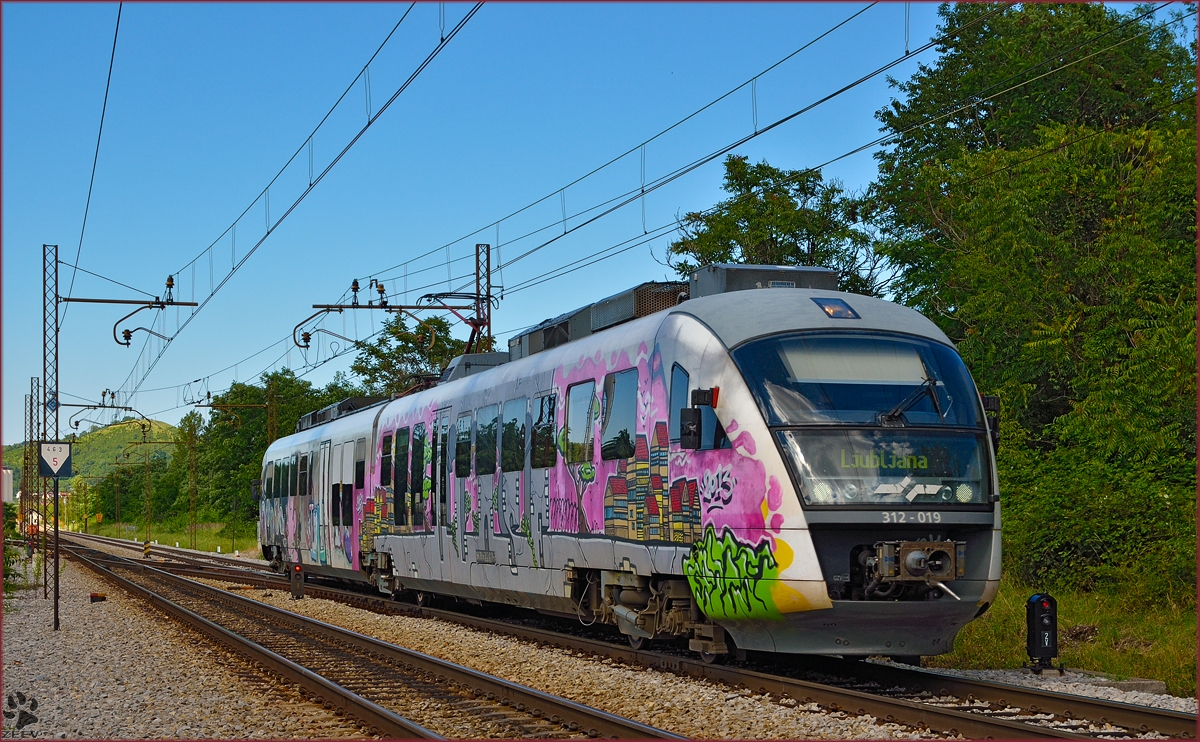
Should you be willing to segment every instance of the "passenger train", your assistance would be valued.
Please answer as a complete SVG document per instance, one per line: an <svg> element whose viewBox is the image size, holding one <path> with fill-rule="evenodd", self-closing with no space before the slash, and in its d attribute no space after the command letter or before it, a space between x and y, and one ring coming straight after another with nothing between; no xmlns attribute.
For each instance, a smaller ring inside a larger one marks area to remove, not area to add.
<svg viewBox="0 0 1200 742"><path fill-rule="evenodd" d="M507 604L616 626L636 647L656 639L679 638L711 662L736 649L809 654L919 656L949 652L959 629L989 608L1000 579L1000 517L991 398L981 398L953 344L934 324L911 308L838 290L831 270L755 266L709 266L683 282L649 283L543 323L509 342L509 352L465 355L454 360L434 387L392 399L355 398L303 417L294 434L273 442L264 456L258 533L264 557L279 569L369 582L385 593Z"/></svg>

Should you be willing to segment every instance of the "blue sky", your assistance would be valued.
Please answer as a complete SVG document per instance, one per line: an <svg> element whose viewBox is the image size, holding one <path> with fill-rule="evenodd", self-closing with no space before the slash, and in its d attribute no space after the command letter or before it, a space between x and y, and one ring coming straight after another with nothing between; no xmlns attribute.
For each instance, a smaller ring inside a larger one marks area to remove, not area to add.
<svg viewBox="0 0 1200 742"><path fill-rule="evenodd" d="M552 198L499 225L499 259L509 260L560 230L564 203L568 217L642 185L641 150L559 194L559 189L738 86L859 10L866 3L612 4L495 3L484 6L182 331L147 375L142 331L129 349L113 342L113 325L129 308L71 304L61 332L60 386L64 402L98 401L101 390L139 387L128 402L147 415L173 423L189 409L188 396L252 379L267 368L296 368L330 357L329 336L305 356L286 339L314 304L338 301L354 278L382 277L389 292L403 291L406 260L410 297L464 285L447 282L447 253L452 278L468 275L475 242L497 243L495 221L549 194ZM58 243L62 260L80 266L151 294L161 294L167 274L176 274L178 300L204 296L265 232L266 206L260 199L238 223L236 246L227 230L300 146L409 6L391 4L133 4L123 10L86 234L79 240L117 13L117 4L10 4L3 5L3 442L23 439L23 398L41 367L41 245ZM647 182L754 132L755 110L760 128L905 54L905 3L880 3L757 81L645 147ZM817 165L878 136L874 113L892 93L883 74L735 150L785 169ZM660 260L671 233L610 259L526 290L508 292L493 317L500 336L644 281L675 277ZM508 267L495 279L511 289L547 271L643 234L642 201L637 201ZM440 40L442 5L415 5L370 69L370 110L375 113ZM709 207L722 197L719 159L644 197L645 228L669 224L678 213ZM312 141L318 173L366 121L368 101L361 79ZM308 183L307 149L271 191L272 222ZM860 189L874 176L874 160L865 152L828 166L824 174ZM358 312L330 318L324 327L348 337L364 337L379 327L380 312ZM914 49L929 39L936 23L936 4L912 3L908 34ZM138 298L125 288L79 273L75 297ZM320 385L350 364L349 354L307 372ZM151 327L171 335L187 313L171 308ZM444 5L446 32L468 13L470 4ZM903 80L933 51L905 60L890 73ZM142 312L129 327L145 325L159 313ZM64 266L60 281L65 295L72 275Z"/></svg>

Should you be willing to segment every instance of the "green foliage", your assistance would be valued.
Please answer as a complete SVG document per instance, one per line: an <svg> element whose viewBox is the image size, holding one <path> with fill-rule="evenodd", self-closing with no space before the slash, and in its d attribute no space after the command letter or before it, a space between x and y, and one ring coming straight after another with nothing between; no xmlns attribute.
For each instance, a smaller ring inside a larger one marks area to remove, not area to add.
<svg viewBox="0 0 1200 742"><path fill-rule="evenodd" d="M705 265L724 263L821 266L837 270L840 289L871 295L881 295L891 275L883 258L874 251L871 235L858 225L862 200L845 194L839 182L825 182L818 170L781 170L763 162L751 166L745 157L731 155L726 158L723 188L731 197L705 212L689 212L681 219L680 238L669 246L667 255L683 258L672 265L683 277Z"/></svg>
<svg viewBox="0 0 1200 742"><path fill-rule="evenodd" d="M21 536L17 528L17 503L3 503L3 532L5 538L20 538Z"/></svg>
<svg viewBox="0 0 1200 742"><path fill-rule="evenodd" d="M930 316L956 342L983 393L998 393L1003 402L1004 439L999 456L1005 502L1005 562L1022 580L1085 589L1104 589L1191 604L1195 601L1196 329L1196 149L1193 100L1172 108L1170 102L1194 93L1195 49L1183 47L1168 30L1146 31L1155 20L1124 23L1130 18L1096 5L1034 5L1018 5L948 41L939 60L897 86L907 99L879 112L885 131L905 132L881 159L874 216L885 239L880 248L903 272L898 296ZM998 91L1050 68L1019 74L1028 66L1102 32L1108 36L1052 64L1078 59L1120 40L1121 46L929 125L908 129L994 87ZM995 6L942 6L943 28L957 27Z"/></svg>
<svg viewBox="0 0 1200 742"><path fill-rule="evenodd" d="M455 357L464 352L466 342L452 338L450 322L440 317L428 317L410 328L403 314L397 313L386 319L379 335L374 341L357 343L358 353L350 369L362 378L368 394L382 395L405 392L415 384L415 377L437 375Z"/></svg>

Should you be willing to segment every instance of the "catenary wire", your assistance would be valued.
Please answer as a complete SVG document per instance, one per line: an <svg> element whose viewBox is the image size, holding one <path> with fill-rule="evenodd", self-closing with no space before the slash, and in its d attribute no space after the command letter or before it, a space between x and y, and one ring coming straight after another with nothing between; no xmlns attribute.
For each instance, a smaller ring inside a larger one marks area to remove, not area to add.
<svg viewBox="0 0 1200 742"><path fill-rule="evenodd" d="M86 227L98 158L109 93L119 31L123 2L120 2L118 8L106 85L102 109L88 191L82 223L76 258L72 266L73 270L66 297L72 296L76 273L76 267L80 260L82 244ZM60 330L66 318L69 305L63 308L59 321Z"/></svg>
<svg viewBox="0 0 1200 742"><path fill-rule="evenodd" d="M144 381L182 330L187 327L196 316L281 224L338 163L353 146L445 47L477 12L483 3L479 2L475 4L387 101L372 115L364 126L288 208L257 242L233 267L230 271L209 293L183 322L163 345L154 359L150 362L138 381L132 385L131 393L136 393ZM136 370L136 366L123 383L122 388L131 381Z"/></svg>
<svg viewBox="0 0 1200 742"><path fill-rule="evenodd" d="M57 262L61 265L66 266L92 276L153 298L155 295L150 293L94 272L87 270L65 261L60 260Z"/></svg>
<svg viewBox="0 0 1200 742"><path fill-rule="evenodd" d="M628 242L628 240L619 243L615 246L603 249L590 254L578 260L555 269L539 276L532 277L531 279L527 279L513 287L512 291L524 290L524 289L532 287L561 276L587 266L616 255L628 251L628 250L646 243L663 236L657 233L657 232L674 227L678 224L678 220L661 226L651 231L655 233L650 237L636 244L614 251L613 250ZM941 115L942 116L931 117L900 132L882 137L874 141L831 159L822 164L801 172L807 172L815 169L819 169L831 163L861 151L874 145L908 132L920 126L923 126L951 115L965 106L964 106L949 113ZM332 360L351 351L354 346L351 346L337 353L331 355L325 359L316 363L317 364L308 369L305 373L306 374L320 366L322 366ZM438 285L443 282L438 281L437 282L429 284L425 286L417 287L408 289L410 293L421 290L422 288L426 288ZM1051 71L1054 72L1063 69L1083 60L1095 55L1096 53L1075 61ZM1018 85L1001 92L978 101L976 103L985 101L1021 86ZM1133 39L1127 39L1123 41L1105 48L1098 53L1108 50ZM1044 62L1026 69L1017 75L1026 73L1030 70L1042 66ZM356 343L365 342L379 333L372 333L372 334L361 340L356 341ZM1040 78L1045 77L1045 74L1026 81L1022 85ZM257 355L278 344L278 342L274 344L254 355ZM1173 107L1183 101L1177 101L1169 105L1168 107ZM1063 146L1067 146L1075 142L1070 142L1065 145L1058 146L1055 150L1063 148ZM1096 40L1094 39L1107 34L1106 33L1090 39L1089 41ZM1056 56L1062 56L1063 52L1055 52ZM164 387L164 389L178 388L182 384L175 387ZM996 87L996 85L992 85L985 89L986 90ZM585 261L591 261L584 265L578 265L579 263L583 263ZM227 370L233 367L232 365L221 371ZM1090 138L1090 136L1081 138L1080 140ZM526 327L533 327L538 323L533 324ZM1171 22L1172 23L1182 20L1182 18ZM222 372L214 372L213 376ZM1012 79L1017 76L1013 76L1006 79ZM430 269L441 267L439 266L434 266ZM602 253L610 252L607 256ZM1156 29L1152 29L1146 33L1148 33ZM1078 45L1073 48L1077 48L1082 45ZM1042 155L1038 155L1031 159L1036 159L1036 157ZM1166 5L1159 6L1160 9ZM1193 14L1188 14L1185 18ZM1162 26L1171 25L1169 23ZM644 235L640 235L637 237L641 237ZM979 95L977 92L975 96ZM1021 163L1014 163L1014 165ZM465 276L459 278L466 278ZM577 266L572 268L571 266Z"/></svg>

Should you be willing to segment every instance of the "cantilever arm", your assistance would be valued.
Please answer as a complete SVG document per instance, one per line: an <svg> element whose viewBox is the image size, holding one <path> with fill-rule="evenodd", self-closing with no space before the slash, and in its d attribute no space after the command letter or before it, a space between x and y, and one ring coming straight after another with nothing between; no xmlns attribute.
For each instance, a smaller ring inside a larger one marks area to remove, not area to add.
<svg viewBox="0 0 1200 742"><path fill-rule="evenodd" d="M128 330L123 331L124 341L118 338L117 333L117 329L119 325L134 315L143 310L149 308L163 309L167 305L163 302L157 303L149 303L139 307L116 322L113 327L113 335L115 342L120 345L127 347L131 345L130 337L133 331ZM164 337L143 327L137 327L160 337Z"/></svg>

